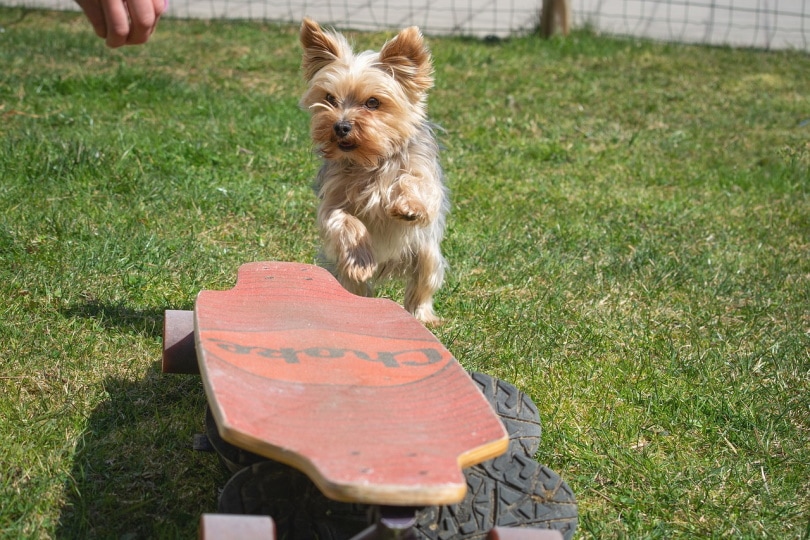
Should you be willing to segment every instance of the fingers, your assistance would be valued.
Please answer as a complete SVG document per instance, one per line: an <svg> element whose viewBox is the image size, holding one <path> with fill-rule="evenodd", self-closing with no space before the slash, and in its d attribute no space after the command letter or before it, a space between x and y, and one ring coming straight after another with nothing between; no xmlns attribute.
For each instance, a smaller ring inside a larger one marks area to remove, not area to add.
<svg viewBox="0 0 810 540"><path fill-rule="evenodd" d="M106 20L103 12L99 4L93 0L77 0L77 2L84 12L86 17L93 27L96 34L102 38L106 38L107 33Z"/></svg>
<svg viewBox="0 0 810 540"><path fill-rule="evenodd" d="M105 16L107 33L106 36L106 43L108 47L115 48L122 46L126 44L130 33L130 21L129 14L123 0L99 0Z"/></svg>
<svg viewBox="0 0 810 540"><path fill-rule="evenodd" d="M148 40L154 31L161 15L165 12L167 5L167 0L76 0L82 8L86 16L93 26L96 34L105 39L107 46L114 48L126 45L142 44Z"/></svg>
<svg viewBox="0 0 810 540"><path fill-rule="evenodd" d="M163 0L126 0L129 7L130 21L130 30L126 40L126 44L141 44L146 42L154 31L160 16L163 12L165 4Z"/></svg>

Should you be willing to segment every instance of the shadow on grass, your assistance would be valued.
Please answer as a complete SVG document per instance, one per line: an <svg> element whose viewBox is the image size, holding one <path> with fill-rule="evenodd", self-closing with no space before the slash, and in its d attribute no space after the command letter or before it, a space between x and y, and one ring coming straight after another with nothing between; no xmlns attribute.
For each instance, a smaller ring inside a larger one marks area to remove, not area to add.
<svg viewBox="0 0 810 540"><path fill-rule="evenodd" d="M161 337L163 329L164 309L160 308L153 308L145 310L138 310L122 305L113 305L91 300L76 304L62 310L62 314L67 317L93 319L105 328L113 328L127 331L150 337Z"/></svg>
<svg viewBox="0 0 810 540"><path fill-rule="evenodd" d="M136 381L118 376L105 378L102 384L106 397L87 418L74 456L72 471L65 490L67 500L60 515L56 538L196 538L200 514L216 510L217 492L229 477L214 454L195 452L192 447L193 435L204 430L205 397L199 376L162 375L157 357L142 379ZM162 334L163 310L139 311L89 302L66 310L66 316L94 318L105 326L154 337Z"/></svg>

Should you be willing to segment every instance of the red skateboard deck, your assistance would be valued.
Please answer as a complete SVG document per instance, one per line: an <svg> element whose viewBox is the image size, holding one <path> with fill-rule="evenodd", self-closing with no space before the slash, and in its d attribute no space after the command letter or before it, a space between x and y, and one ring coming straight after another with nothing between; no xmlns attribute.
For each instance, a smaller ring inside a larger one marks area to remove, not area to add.
<svg viewBox="0 0 810 540"><path fill-rule="evenodd" d="M467 487L461 469L500 455L507 449L508 435L492 408L458 362L426 328L392 300L360 298L344 290L326 270L307 264L263 262L246 264L239 268L236 287L227 291L202 291L197 298L194 314L197 357L208 400L222 438L242 448L295 467L307 474L325 495L338 501L392 505L445 505L462 500Z"/></svg>

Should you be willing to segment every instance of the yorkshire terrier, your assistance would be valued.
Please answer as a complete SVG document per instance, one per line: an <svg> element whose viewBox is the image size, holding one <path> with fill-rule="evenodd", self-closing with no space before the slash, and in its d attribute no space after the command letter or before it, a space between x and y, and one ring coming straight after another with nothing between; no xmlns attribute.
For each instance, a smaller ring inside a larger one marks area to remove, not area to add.
<svg viewBox="0 0 810 540"><path fill-rule="evenodd" d="M302 68L309 87L300 101L301 107L311 113L311 137L323 161L315 185L320 201L316 219L322 241L321 258L347 290L355 294L372 296L374 283L389 277L406 278L404 307L424 324L440 323L433 307L433 295L442 285L446 263L440 249L450 202L438 158L438 144L426 114L427 91L434 85L431 55L418 28L407 28L385 43L379 52L367 51L355 54L344 35L323 29L314 21L304 18L299 38L304 49Z"/></svg>

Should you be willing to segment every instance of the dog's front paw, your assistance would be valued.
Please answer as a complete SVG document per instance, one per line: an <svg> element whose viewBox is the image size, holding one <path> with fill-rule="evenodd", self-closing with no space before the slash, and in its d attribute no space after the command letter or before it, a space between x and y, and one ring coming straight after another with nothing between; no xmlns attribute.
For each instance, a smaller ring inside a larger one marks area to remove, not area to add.
<svg viewBox="0 0 810 540"><path fill-rule="evenodd" d="M373 257L369 251L355 249L346 259L343 274L350 280L357 283L364 283L372 279L377 269L377 264L374 262Z"/></svg>
<svg viewBox="0 0 810 540"><path fill-rule="evenodd" d="M377 270L377 266L370 246L364 238L355 245L345 250L340 259L340 272L345 281L361 285L373 278Z"/></svg>
<svg viewBox="0 0 810 540"><path fill-rule="evenodd" d="M415 224L422 225L428 221L428 217L427 210L424 205L419 201L400 196L392 204L388 211L389 216L395 219Z"/></svg>

